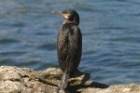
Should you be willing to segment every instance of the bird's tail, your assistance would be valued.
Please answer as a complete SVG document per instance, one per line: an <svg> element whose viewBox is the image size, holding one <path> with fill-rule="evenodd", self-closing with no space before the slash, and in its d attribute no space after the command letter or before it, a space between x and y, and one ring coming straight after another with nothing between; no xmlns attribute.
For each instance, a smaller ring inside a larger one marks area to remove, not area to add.
<svg viewBox="0 0 140 93"><path fill-rule="evenodd" d="M66 89L68 84L69 74L66 70L63 75L59 86L61 90L62 89Z"/></svg>

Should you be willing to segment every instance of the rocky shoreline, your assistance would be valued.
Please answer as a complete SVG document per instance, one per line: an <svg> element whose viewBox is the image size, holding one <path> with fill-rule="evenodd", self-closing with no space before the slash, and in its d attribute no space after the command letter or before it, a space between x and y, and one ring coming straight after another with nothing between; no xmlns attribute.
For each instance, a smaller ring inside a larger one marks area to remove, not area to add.
<svg viewBox="0 0 140 93"><path fill-rule="evenodd" d="M21 68L9 66L1 66L0 69L0 93L56 93L56 92L58 89L58 85L61 79L62 72L61 71L59 68L48 68L42 71L34 71L30 69L26 68ZM85 73L77 72L74 77L74 78L69 79L69 87L67 88L68 92L66 93L140 93L140 85L135 84L119 85L111 85L111 86L93 81L88 81L88 80L90 76L88 73ZM62 93L64 93L63 91Z"/></svg>

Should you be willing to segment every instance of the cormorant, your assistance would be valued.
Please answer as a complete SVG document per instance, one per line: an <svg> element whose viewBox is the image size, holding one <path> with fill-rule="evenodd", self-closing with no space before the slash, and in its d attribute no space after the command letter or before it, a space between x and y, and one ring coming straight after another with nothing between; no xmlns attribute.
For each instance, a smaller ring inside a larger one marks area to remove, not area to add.
<svg viewBox="0 0 140 93"><path fill-rule="evenodd" d="M79 15L78 14L75 10L67 9L63 11L54 11L54 13L56 12L63 16L64 18L63 24L59 31L57 39L57 54L60 67L62 69L63 73L62 79L60 85L58 86L62 89L66 89L68 84L68 80L75 71L77 71L77 69L81 59L82 47L82 37L81 32L78 26L80 21L79 19Z"/></svg>

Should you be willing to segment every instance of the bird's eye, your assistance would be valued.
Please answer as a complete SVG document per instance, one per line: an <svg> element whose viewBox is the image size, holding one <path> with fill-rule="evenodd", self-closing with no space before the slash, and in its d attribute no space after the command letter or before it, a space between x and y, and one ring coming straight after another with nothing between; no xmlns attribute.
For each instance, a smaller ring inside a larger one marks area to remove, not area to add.
<svg viewBox="0 0 140 93"><path fill-rule="evenodd" d="M67 11L63 11L63 14L68 14Z"/></svg>

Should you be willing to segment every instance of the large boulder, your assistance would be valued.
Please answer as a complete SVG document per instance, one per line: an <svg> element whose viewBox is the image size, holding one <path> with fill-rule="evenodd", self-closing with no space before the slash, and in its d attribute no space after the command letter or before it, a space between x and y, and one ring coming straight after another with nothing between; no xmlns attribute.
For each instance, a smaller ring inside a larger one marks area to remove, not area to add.
<svg viewBox="0 0 140 93"><path fill-rule="evenodd" d="M48 68L42 71L34 71L27 68L22 68L7 66L1 66L0 69L0 93L57 93L58 89L58 86L61 79L62 73L60 69L58 68ZM140 86L135 84L121 85L114 85L110 86L96 82L92 81L88 81L89 77L90 77L89 74L86 73L76 72L74 76L73 77L69 79L69 85L65 92L64 90L59 90L62 91L58 93L140 93Z"/></svg>

